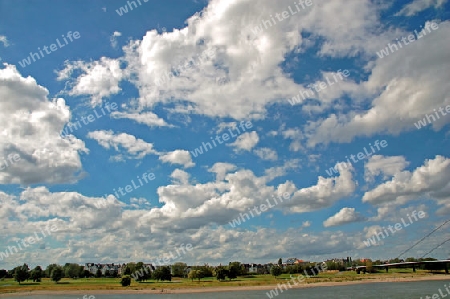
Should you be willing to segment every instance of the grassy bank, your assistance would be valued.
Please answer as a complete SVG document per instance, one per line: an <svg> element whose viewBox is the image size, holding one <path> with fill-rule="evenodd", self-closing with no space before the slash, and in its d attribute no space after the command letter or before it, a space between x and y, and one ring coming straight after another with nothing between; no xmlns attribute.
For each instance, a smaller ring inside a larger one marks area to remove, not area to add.
<svg viewBox="0 0 450 299"><path fill-rule="evenodd" d="M260 286L275 285L290 279L290 275L284 274L276 278L270 275L259 275L244 277L239 277L231 281L224 281L220 282L213 278L205 278L193 281L186 279L173 278L172 282L157 282L152 280L140 283L133 281L130 287L121 287L119 278L99 278L77 279L62 279L59 283L55 283L47 279L43 279L41 283L25 282L19 284L12 279L8 279L0 280L0 293L8 293L42 291L84 291L85 294L89 294L88 290L143 290L180 289L218 287L231 286L229 287L252 286ZM419 270L415 273L410 269L390 269L388 273L382 272L371 274L357 274L353 271L343 272L331 272L322 273L315 277L305 279L305 284L312 284L322 282L347 282L351 281L394 280L405 278L424 278L437 275L429 272ZM300 274L293 274L294 277Z"/></svg>

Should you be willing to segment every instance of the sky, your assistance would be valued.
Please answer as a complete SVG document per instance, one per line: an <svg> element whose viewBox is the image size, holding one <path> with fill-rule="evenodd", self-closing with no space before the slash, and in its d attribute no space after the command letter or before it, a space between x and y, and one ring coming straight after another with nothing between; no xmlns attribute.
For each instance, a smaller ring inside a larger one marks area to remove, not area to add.
<svg viewBox="0 0 450 299"><path fill-rule="evenodd" d="M0 268L10 269L25 262L31 266L55 263L105 263L148 262L191 243L193 249L174 260L196 265L234 262L267 263L292 257L313 261L348 257L380 259L395 258L437 227L432 235L400 257L450 258L449 243L437 246L450 238L449 225L440 226L450 217L450 125L450 5L448 0L330 0L326 1L262 0L156 0L40 1L0 0ZM367 242L378 233L379 240Z"/></svg>

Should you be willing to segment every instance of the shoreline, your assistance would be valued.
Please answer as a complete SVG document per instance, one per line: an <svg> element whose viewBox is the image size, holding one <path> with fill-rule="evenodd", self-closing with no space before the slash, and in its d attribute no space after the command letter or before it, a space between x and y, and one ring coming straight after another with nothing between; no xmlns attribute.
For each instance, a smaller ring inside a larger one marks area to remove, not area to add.
<svg viewBox="0 0 450 299"><path fill-rule="evenodd" d="M54 291L48 290L40 290L23 292L5 293L0 293L0 298L21 296L34 295L78 295L82 292L87 292L91 295L119 295L154 294L183 294L206 293L224 292L243 291L264 291L273 289L277 287L277 285L265 285L263 286L234 286L190 288L168 289L141 289L137 290L133 289L116 290L118 289L106 290L94 290L90 289L68 290L58 290ZM340 286L344 286L360 284L377 283L413 282L418 281L425 281L448 280L450 277L449 275L438 275L434 276L418 277L403 278L405 277L381 279L383 278L366 279L355 281L331 282L322 282L302 284L297 286L291 286L294 289Z"/></svg>

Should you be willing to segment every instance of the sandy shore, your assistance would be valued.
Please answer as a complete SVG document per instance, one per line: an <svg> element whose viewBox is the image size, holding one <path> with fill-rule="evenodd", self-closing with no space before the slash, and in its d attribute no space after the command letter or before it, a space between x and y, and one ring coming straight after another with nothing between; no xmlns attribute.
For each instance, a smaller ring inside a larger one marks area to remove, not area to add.
<svg viewBox="0 0 450 299"><path fill-rule="evenodd" d="M180 294L197 293L220 292L243 291L254 291L269 290L275 288L277 285L267 285L265 286L243 286L221 287L186 288L174 289L159 289L155 290L147 289L136 290L132 289L114 290L77 290L57 291L39 290L35 291L0 294L0 298L19 296L36 295L80 295L81 291L90 295L113 295L126 294L130 295L135 294ZM323 287L340 286L371 283L402 282L426 281L445 280L450 280L450 275L429 275L431 276L404 278L392 278L384 279L378 278L355 281L333 282L321 282L297 285L292 288L306 288ZM280 281L280 283L287 282L290 280L286 280L284 281Z"/></svg>

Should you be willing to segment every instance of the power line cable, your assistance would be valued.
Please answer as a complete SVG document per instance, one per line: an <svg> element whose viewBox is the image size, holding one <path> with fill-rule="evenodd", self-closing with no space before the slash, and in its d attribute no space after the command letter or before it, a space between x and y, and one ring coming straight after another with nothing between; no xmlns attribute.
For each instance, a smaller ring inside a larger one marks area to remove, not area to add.
<svg viewBox="0 0 450 299"><path fill-rule="evenodd" d="M448 239L432 249L432 250L428 252L421 257L422 258L434 251L434 250L438 248L442 245L449 241L450 241L450 238Z"/></svg>
<svg viewBox="0 0 450 299"><path fill-rule="evenodd" d="M406 250L401 253L397 258L397 259L404 254L413 248L436 231L449 222L450 222L450 219L449 219L442 224L436 228L420 240L417 242L412 246Z"/></svg>

